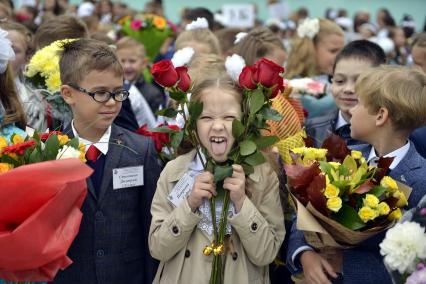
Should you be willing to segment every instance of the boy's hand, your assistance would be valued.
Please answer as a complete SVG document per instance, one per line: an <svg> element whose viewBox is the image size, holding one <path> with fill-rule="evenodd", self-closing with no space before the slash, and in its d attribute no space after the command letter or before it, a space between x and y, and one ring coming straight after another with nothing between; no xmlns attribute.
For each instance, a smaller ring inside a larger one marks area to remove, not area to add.
<svg viewBox="0 0 426 284"><path fill-rule="evenodd" d="M303 252L300 258L300 261L302 265L306 282L310 284L312 283L317 284L332 284L328 277L328 275L334 278L338 277L337 276L329 262L323 258L317 253L313 251L308 250Z"/></svg>
<svg viewBox="0 0 426 284"><path fill-rule="evenodd" d="M232 167L233 167L233 173L231 177L227 177L224 181L223 188L229 190L230 192L230 198L233 203L234 203L237 214L241 209L246 196L245 189L245 181L246 183L245 174L243 168L239 165L234 164Z"/></svg>
<svg viewBox="0 0 426 284"><path fill-rule="evenodd" d="M209 172L204 172L195 178L195 181L191 192L187 199L189 205L194 212L198 207L202 205L204 198L210 199L213 195L216 196L216 186L214 182L214 176Z"/></svg>

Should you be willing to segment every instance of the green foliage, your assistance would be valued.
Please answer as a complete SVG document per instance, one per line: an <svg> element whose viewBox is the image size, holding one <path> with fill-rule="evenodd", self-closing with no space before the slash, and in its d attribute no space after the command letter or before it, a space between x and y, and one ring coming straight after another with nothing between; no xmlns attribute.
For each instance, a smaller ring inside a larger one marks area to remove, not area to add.
<svg viewBox="0 0 426 284"><path fill-rule="evenodd" d="M228 166L222 166L216 165L216 167L214 169L214 178L215 182L221 181L228 177L232 176L233 170L232 166L226 165Z"/></svg>
<svg viewBox="0 0 426 284"><path fill-rule="evenodd" d="M346 204L342 204L342 208L336 213L332 215L334 220L335 220L344 226L352 230L359 230L365 227L365 223L361 220L354 208Z"/></svg>
<svg viewBox="0 0 426 284"><path fill-rule="evenodd" d="M241 142L239 146L240 146L240 154L243 156L247 156L255 152L257 148L256 144L253 141L249 140L245 140Z"/></svg>
<svg viewBox="0 0 426 284"><path fill-rule="evenodd" d="M164 108L166 109L162 109L156 112L156 115L161 116L167 117L170 118L175 118L178 113L178 111L177 111L172 108Z"/></svg>

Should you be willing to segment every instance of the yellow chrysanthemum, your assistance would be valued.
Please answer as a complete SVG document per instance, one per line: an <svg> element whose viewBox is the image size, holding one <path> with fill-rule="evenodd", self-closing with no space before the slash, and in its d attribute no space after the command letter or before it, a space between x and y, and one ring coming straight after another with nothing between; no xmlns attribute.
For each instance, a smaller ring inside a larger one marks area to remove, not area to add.
<svg viewBox="0 0 426 284"><path fill-rule="evenodd" d="M364 207L361 208L358 213L359 216L364 223L366 223L371 220L373 220L379 215L377 210L375 210L369 207L364 206Z"/></svg>
<svg viewBox="0 0 426 284"><path fill-rule="evenodd" d="M85 144L81 143L80 143L79 146L79 151L86 153L85 152L86 147Z"/></svg>
<svg viewBox="0 0 426 284"><path fill-rule="evenodd" d="M5 147L9 146L8 145L8 143L6 139L7 138L1 137L0 137L0 155L2 151Z"/></svg>
<svg viewBox="0 0 426 284"><path fill-rule="evenodd" d="M341 164L338 162L328 162L328 164L332 166L334 169L338 169Z"/></svg>
<svg viewBox="0 0 426 284"><path fill-rule="evenodd" d="M362 158L362 152L354 150L352 150L351 153L352 158L356 159L357 160Z"/></svg>
<svg viewBox="0 0 426 284"><path fill-rule="evenodd" d="M13 168L13 165L6 163L0 163L0 173L3 173L7 172Z"/></svg>
<svg viewBox="0 0 426 284"><path fill-rule="evenodd" d="M328 184L326 187L324 194L327 198L331 198L338 197L340 192L339 188L332 184Z"/></svg>
<svg viewBox="0 0 426 284"><path fill-rule="evenodd" d="M334 197L327 200L327 208L332 211L334 212L338 212L341 208L342 206L342 202L341 198L337 197Z"/></svg>
<svg viewBox="0 0 426 284"><path fill-rule="evenodd" d="M58 91L61 85L61 83L59 71L58 72L51 75L46 78L45 83L48 90L54 92L54 91Z"/></svg>
<svg viewBox="0 0 426 284"><path fill-rule="evenodd" d="M66 144L70 141L70 138L66 135L58 135L58 139L60 146L62 146Z"/></svg>
<svg viewBox="0 0 426 284"><path fill-rule="evenodd" d="M292 159L289 153L290 150L304 145L304 139L306 136L306 134L304 130L302 130L297 133L296 134L279 141L275 146L278 148L280 155L283 160L284 164L291 164L293 160Z"/></svg>
<svg viewBox="0 0 426 284"><path fill-rule="evenodd" d="M379 215L385 215L389 214L390 210L390 208L387 203L383 202L380 202L378 206L378 209Z"/></svg>
<svg viewBox="0 0 426 284"><path fill-rule="evenodd" d="M18 143L22 143L24 142L24 138L20 135L19 134L15 134L13 135L12 136L12 141L13 145L20 144Z"/></svg>
<svg viewBox="0 0 426 284"><path fill-rule="evenodd" d="M398 199L398 201L396 205L398 207L403 207L407 205L408 203L407 199L405 195L402 191L401 191L398 190L393 193L393 197Z"/></svg>
<svg viewBox="0 0 426 284"><path fill-rule="evenodd" d="M389 176L384 176L386 177L383 177L380 183L380 185L388 189L392 192L398 190L398 186L395 180L393 179Z"/></svg>
<svg viewBox="0 0 426 284"><path fill-rule="evenodd" d="M307 148L303 146L304 147L298 147L291 149L292 152L296 154L304 155Z"/></svg>
<svg viewBox="0 0 426 284"><path fill-rule="evenodd" d="M398 208L396 209L389 214L388 219L388 220L392 221L394 220L398 220L402 217L402 213L400 209L401 208Z"/></svg>
<svg viewBox="0 0 426 284"><path fill-rule="evenodd" d="M370 194L366 194L365 199L364 197L363 202L364 206L371 207L369 208L375 209L377 208L379 203L379 199L374 195Z"/></svg>

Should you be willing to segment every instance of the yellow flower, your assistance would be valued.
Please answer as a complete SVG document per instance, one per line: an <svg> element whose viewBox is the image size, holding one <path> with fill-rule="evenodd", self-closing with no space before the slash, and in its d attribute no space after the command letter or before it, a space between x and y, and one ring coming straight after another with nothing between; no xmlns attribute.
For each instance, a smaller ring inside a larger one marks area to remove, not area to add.
<svg viewBox="0 0 426 284"><path fill-rule="evenodd" d="M357 160L362 158L362 152L354 150L352 150L351 153L352 158L356 159Z"/></svg>
<svg viewBox="0 0 426 284"><path fill-rule="evenodd" d="M18 143L22 143L24 142L24 138L20 135L19 134L15 134L13 135L12 136L12 141L13 145L20 144Z"/></svg>
<svg viewBox="0 0 426 284"><path fill-rule="evenodd" d="M341 164L338 162L328 162L328 164L330 164L334 169L338 169Z"/></svg>
<svg viewBox="0 0 426 284"><path fill-rule="evenodd" d="M7 172L13 168L13 165L6 163L0 163L0 173L3 173Z"/></svg>
<svg viewBox="0 0 426 284"><path fill-rule="evenodd" d="M398 201L396 205L398 207L403 207L407 205L408 203L407 199L405 195L402 191L397 190L397 191L394 192L393 197L398 199Z"/></svg>
<svg viewBox="0 0 426 284"><path fill-rule="evenodd" d="M381 186L386 188L393 192L399 189L398 188L396 181L389 176L384 176L386 177L383 177L380 183Z"/></svg>
<svg viewBox="0 0 426 284"><path fill-rule="evenodd" d="M396 209L389 214L388 219L388 220L392 221L395 220L399 220L402 216L402 214L400 208L398 208Z"/></svg>
<svg viewBox="0 0 426 284"><path fill-rule="evenodd" d="M307 148L305 147L296 147L298 148L293 148L291 151L296 154L304 155L305 151Z"/></svg>
<svg viewBox="0 0 426 284"><path fill-rule="evenodd" d="M2 137L0 137L0 155L1 157L1 152L2 152L4 148L8 146L8 142L7 142L6 138Z"/></svg>
<svg viewBox="0 0 426 284"><path fill-rule="evenodd" d="M324 159L327 153L327 149L315 149L315 157L318 159Z"/></svg>
<svg viewBox="0 0 426 284"><path fill-rule="evenodd" d="M61 85L61 84L60 76L59 71L55 73L50 75L50 76L46 78L45 82L48 89L49 90L53 92L58 91Z"/></svg>
<svg viewBox="0 0 426 284"><path fill-rule="evenodd" d="M326 187L324 194L327 198L331 198L338 197L340 192L339 188L332 184L328 184Z"/></svg>
<svg viewBox="0 0 426 284"><path fill-rule="evenodd" d="M69 137L66 135L58 135L58 138L60 146L62 146L66 144L70 141Z"/></svg>
<svg viewBox="0 0 426 284"><path fill-rule="evenodd" d="M330 183L330 179L328 175L327 174L325 175L326 181L326 185L327 187Z"/></svg>
<svg viewBox="0 0 426 284"><path fill-rule="evenodd" d="M378 207L379 201L379 199L374 195L370 194L366 194L365 199L364 197L363 202L364 206L366 206L374 209Z"/></svg>
<svg viewBox="0 0 426 284"><path fill-rule="evenodd" d="M385 215L389 214L390 210L390 209L387 203L384 202L380 202L378 206L378 210L380 215Z"/></svg>
<svg viewBox="0 0 426 284"><path fill-rule="evenodd" d="M163 18L158 16L154 16L153 19L153 25L159 29L164 29L166 27L167 23L165 19Z"/></svg>
<svg viewBox="0 0 426 284"><path fill-rule="evenodd" d="M365 158L363 157L360 158L360 163L363 164L365 164L367 162Z"/></svg>
<svg viewBox="0 0 426 284"><path fill-rule="evenodd" d="M378 212L375 210L369 207L363 207L359 210L358 214L361 219L364 223L366 223L370 220L374 220L378 215Z"/></svg>
<svg viewBox="0 0 426 284"><path fill-rule="evenodd" d="M333 197L327 200L327 208L334 212L338 212L341 208L342 206L342 202L341 198L337 197Z"/></svg>

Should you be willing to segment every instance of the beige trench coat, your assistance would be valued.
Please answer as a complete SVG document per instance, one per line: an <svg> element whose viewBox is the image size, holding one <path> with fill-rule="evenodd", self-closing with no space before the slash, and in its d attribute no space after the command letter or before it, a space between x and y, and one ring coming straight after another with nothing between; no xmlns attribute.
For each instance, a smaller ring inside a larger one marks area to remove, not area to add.
<svg viewBox="0 0 426 284"><path fill-rule="evenodd" d="M201 218L199 214L192 212L186 200L176 208L168 201L167 197L176 183L186 172L190 163L194 159L195 150L167 164L159 179L151 207L152 219L149 235L149 247L152 256L161 261L154 283L165 283L200 284L209 282L211 271L213 255L206 256L202 253L205 246L210 244L213 239L196 227ZM247 190L251 192L251 197L245 199L241 211L228 219L233 231L231 237L233 248L231 252L226 253L224 279L224 283L269 283L268 265L274 260L285 237L284 219L278 189L278 178L269 165L264 164L255 168L255 172L249 177Z"/></svg>

